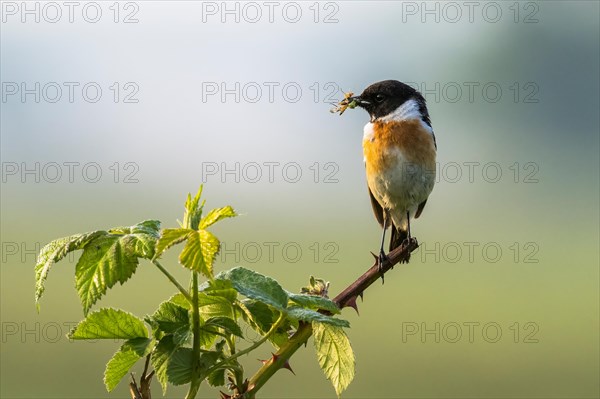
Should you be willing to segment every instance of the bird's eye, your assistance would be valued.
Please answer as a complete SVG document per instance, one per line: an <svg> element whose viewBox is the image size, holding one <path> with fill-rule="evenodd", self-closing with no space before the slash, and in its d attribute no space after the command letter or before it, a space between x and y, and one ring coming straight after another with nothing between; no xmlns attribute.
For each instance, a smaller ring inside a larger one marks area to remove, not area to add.
<svg viewBox="0 0 600 399"><path fill-rule="evenodd" d="M376 102L380 103L384 101L385 100L385 96L382 94L377 94L375 97Z"/></svg>

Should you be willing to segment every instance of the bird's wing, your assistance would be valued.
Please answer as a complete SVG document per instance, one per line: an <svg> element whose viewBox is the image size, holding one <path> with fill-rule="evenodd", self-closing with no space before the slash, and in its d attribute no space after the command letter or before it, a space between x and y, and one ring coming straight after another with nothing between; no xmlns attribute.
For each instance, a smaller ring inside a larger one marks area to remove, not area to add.
<svg viewBox="0 0 600 399"><path fill-rule="evenodd" d="M419 204L416 212L414 217L415 219L419 217L421 214L426 204L427 200L426 198L422 203Z"/></svg>
<svg viewBox="0 0 600 399"><path fill-rule="evenodd" d="M383 209L373 195L372 191L368 187L369 194L371 201L373 211L377 220L382 227L383 227L384 221L383 217L384 219Z"/></svg>

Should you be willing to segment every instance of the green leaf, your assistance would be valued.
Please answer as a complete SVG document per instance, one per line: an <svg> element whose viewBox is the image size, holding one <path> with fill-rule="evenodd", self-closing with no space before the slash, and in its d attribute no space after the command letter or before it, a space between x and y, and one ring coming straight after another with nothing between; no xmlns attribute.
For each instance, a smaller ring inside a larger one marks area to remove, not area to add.
<svg viewBox="0 0 600 399"><path fill-rule="evenodd" d="M218 351L201 351L199 362L200 370L200 374L201 378L205 378L207 370L211 367L215 365L219 360L223 359L223 353Z"/></svg>
<svg viewBox="0 0 600 399"><path fill-rule="evenodd" d="M264 303L251 299L244 299L241 303L242 311L243 309L242 315L245 321L249 323L256 331L263 334L270 330L271 326L277 320L279 313Z"/></svg>
<svg viewBox="0 0 600 399"><path fill-rule="evenodd" d="M219 368L208 375L207 380L210 386L217 387L225 385L225 369L223 368Z"/></svg>
<svg viewBox="0 0 600 399"><path fill-rule="evenodd" d="M192 366L193 362L192 349L185 347L180 347L175 350L168 361L167 366L166 374L168 381L175 385L182 385L191 382Z"/></svg>
<svg viewBox="0 0 600 399"><path fill-rule="evenodd" d="M211 279L213 278L213 265L215 257L220 248L220 241L211 233L205 230L201 230L197 232L191 232L187 237L187 243L180 255L179 259L182 265L189 269L199 272Z"/></svg>
<svg viewBox="0 0 600 399"><path fill-rule="evenodd" d="M192 335L190 319L190 311L183 307L177 305L170 301L167 301L160 304L158 310L149 318L155 323L156 327L166 334L173 334L174 341L176 345L181 345L188 341Z"/></svg>
<svg viewBox="0 0 600 399"><path fill-rule="evenodd" d="M130 227L130 234L147 234L152 236L155 238L159 238L160 234L160 221L156 220L147 220Z"/></svg>
<svg viewBox="0 0 600 399"><path fill-rule="evenodd" d="M264 303L251 299L244 299L239 305L243 318L254 330L263 335L268 332L279 317L280 312L275 310ZM288 317L284 321L269 338L269 341L277 347L281 347L284 343L288 341L289 336L288 332L292 326Z"/></svg>
<svg viewBox="0 0 600 399"><path fill-rule="evenodd" d="M147 338L149 334L147 329L142 320L129 313L122 310L110 308L102 308L90 314L74 328L69 332L68 337L72 339L124 339Z"/></svg>
<svg viewBox="0 0 600 399"><path fill-rule="evenodd" d="M188 229L197 230L201 218L204 201L201 205L199 202L202 192L203 187L201 185L194 199L191 196L191 194L188 195L185 205L185 211L184 216L183 227Z"/></svg>
<svg viewBox="0 0 600 399"><path fill-rule="evenodd" d="M146 322L152 326L155 338L161 339L168 334L172 334L175 344L182 345L190 340L192 335L191 306L185 297L181 294L177 294L161 305L154 315L145 317ZM217 337L217 335L214 330L201 330L200 339L200 346L203 348L210 348ZM189 317L189 321L184 323L184 315L182 309L186 310ZM201 314L201 323L208 317L204 314ZM231 306L229 306L229 314L232 314Z"/></svg>
<svg viewBox="0 0 600 399"><path fill-rule="evenodd" d="M133 339L127 340L108 362L104 374L104 382L108 392L112 391L140 358L147 356L153 348L154 340L146 338L137 338Z"/></svg>
<svg viewBox="0 0 600 399"><path fill-rule="evenodd" d="M287 313L289 317L299 320L309 322L317 322L329 324L334 326L343 327L350 327L349 322L346 320L340 319L325 315L313 310L294 306L287 309Z"/></svg>
<svg viewBox="0 0 600 399"><path fill-rule="evenodd" d="M233 287L241 294L249 298L263 302L279 310L285 310L287 306L288 298L287 294L277 281L271 278L241 267L237 267L219 274L216 279L231 281Z"/></svg>
<svg viewBox="0 0 600 399"><path fill-rule="evenodd" d="M327 379L331 381L338 396L346 389L353 379L355 374L355 358L348 338L343 329L340 327L319 323L313 323L314 344L319 364Z"/></svg>
<svg viewBox="0 0 600 399"><path fill-rule="evenodd" d="M182 228L173 228L171 229L164 229L156 245L156 251L155 258L158 258L165 251L171 247L186 240L189 234L195 232L194 230Z"/></svg>
<svg viewBox="0 0 600 399"><path fill-rule="evenodd" d="M210 349L214 343L218 336L214 331L209 331L201 328L200 333L200 347L206 349Z"/></svg>
<svg viewBox="0 0 600 399"><path fill-rule="evenodd" d="M152 259L154 252L154 247L159 233L151 229L151 224L159 223L155 221L147 221L121 230L119 234L111 233L102 235L87 243L81 256L76 266L76 287L83 306L84 314L87 314L92 305L106 293L107 289L112 287L118 282L122 284L132 276L136 269L140 258Z"/></svg>
<svg viewBox="0 0 600 399"><path fill-rule="evenodd" d="M173 379L177 381L185 380L187 375L191 375L192 361L191 352L188 359L185 353L192 349L179 347L175 343L172 335L167 335L160 340L151 355L151 362L156 374L157 378L163 389L163 395L166 393L167 383ZM176 363L176 373L168 369L172 367L171 362ZM187 359L189 362L187 366L184 364ZM187 349L187 351L179 351L183 349ZM172 361L173 357L177 359Z"/></svg>
<svg viewBox="0 0 600 399"><path fill-rule="evenodd" d="M167 383L170 382L175 385L190 383L193 364L192 349L185 347L176 346L170 334L161 339L151 356L151 361L156 373L156 375L163 389L163 394L166 393ZM213 351L202 351L198 360L199 374L200 379L206 378L206 372L217 360L221 358L221 353Z"/></svg>
<svg viewBox="0 0 600 399"><path fill-rule="evenodd" d="M233 320L229 318L225 317L214 317L209 319L208 319L202 327L202 329L211 331L211 329L218 328L222 329L228 334L232 334L241 338L243 338L243 334L238 324Z"/></svg>
<svg viewBox="0 0 600 399"><path fill-rule="evenodd" d="M209 295L204 292L199 292L198 298L200 311L202 317L206 319L212 317L217 317L222 316L232 318L234 318L232 301L231 301L224 297L219 296Z"/></svg>
<svg viewBox="0 0 600 399"><path fill-rule="evenodd" d="M213 209L200 221L199 228L204 229L223 219L237 216L236 212L235 212L231 206L225 206L225 207Z"/></svg>
<svg viewBox="0 0 600 399"><path fill-rule="evenodd" d="M339 314L341 312L337 305L332 301L330 299L319 296L311 295L288 293L290 300L301 306L305 308L309 308L315 310L323 310L328 311L334 314Z"/></svg>
<svg viewBox="0 0 600 399"><path fill-rule="evenodd" d="M110 234L122 235L127 234L146 234L151 236L154 238L159 238L160 221L156 220L147 220L132 226L122 227L115 227L108 230L109 235Z"/></svg>
<svg viewBox="0 0 600 399"><path fill-rule="evenodd" d="M35 268L36 284L36 289L35 300L38 305L45 288L44 284L52 265L65 257L70 252L82 249L91 241L100 236L108 234L104 231L95 231L89 233L73 235L55 240L44 246L41 250L38 256Z"/></svg>
<svg viewBox="0 0 600 399"><path fill-rule="evenodd" d="M162 387L163 395L166 393L167 385L168 381L167 374L168 361L178 347L174 343L172 335L167 335L160 340L151 355L151 362L158 380Z"/></svg>
<svg viewBox="0 0 600 399"><path fill-rule="evenodd" d="M237 298L238 293L232 286L231 282L226 280L208 280L199 286L199 291L200 291L210 296L216 296L224 298L231 303L235 302Z"/></svg>
<svg viewBox="0 0 600 399"><path fill-rule="evenodd" d="M208 277L213 278L213 266L216 256L220 249L220 241L211 233L205 230L200 230L199 233L200 238L202 255L209 271L210 275L204 274Z"/></svg>
<svg viewBox="0 0 600 399"><path fill-rule="evenodd" d="M178 293L174 295L167 301L172 303L175 305L191 310L191 305L186 297L181 293Z"/></svg>

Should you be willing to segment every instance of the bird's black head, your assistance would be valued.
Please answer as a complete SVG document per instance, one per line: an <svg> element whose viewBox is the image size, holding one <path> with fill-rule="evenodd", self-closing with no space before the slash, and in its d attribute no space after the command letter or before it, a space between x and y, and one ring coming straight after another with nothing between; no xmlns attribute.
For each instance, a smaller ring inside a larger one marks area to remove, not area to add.
<svg viewBox="0 0 600 399"><path fill-rule="evenodd" d="M395 80L385 80L373 84L369 86L358 96L351 98L351 100L355 100L357 105L365 109L370 115L372 120L388 115L394 111L408 100L413 99L419 104L419 110L425 122L429 124L429 118L425 104L425 100L419 92L408 85Z"/></svg>

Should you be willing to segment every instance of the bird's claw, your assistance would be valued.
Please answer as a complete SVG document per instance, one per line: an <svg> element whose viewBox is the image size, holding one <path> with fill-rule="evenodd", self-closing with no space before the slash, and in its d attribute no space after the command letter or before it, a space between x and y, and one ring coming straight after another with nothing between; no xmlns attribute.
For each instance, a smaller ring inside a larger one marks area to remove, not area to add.
<svg viewBox="0 0 600 399"><path fill-rule="evenodd" d="M401 245L403 249L408 247L414 244L418 247L418 243L416 238L411 237L413 236L408 236L410 237L405 238ZM400 263L409 263L411 256L411 252L407 252L406 257L400 261L402 262Z"/></svg>
<svg viewBox="0 0 600 399"><path fill-rule="evenodd" d="M377 260L378 270L380 274L382 279L382 283L384 283L384 264L389 261L389 257L385 254L383 250L381 250L377 258Z"/></svg>

